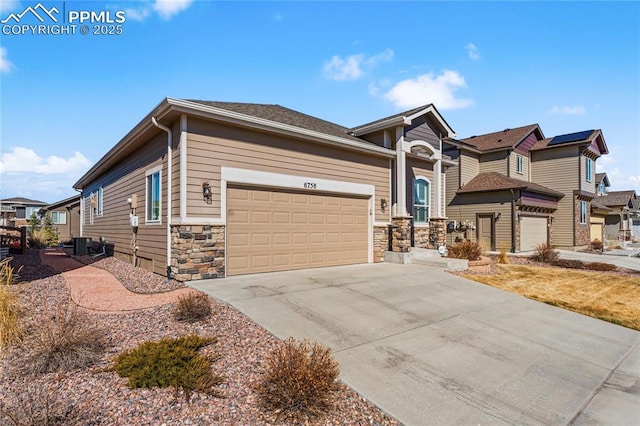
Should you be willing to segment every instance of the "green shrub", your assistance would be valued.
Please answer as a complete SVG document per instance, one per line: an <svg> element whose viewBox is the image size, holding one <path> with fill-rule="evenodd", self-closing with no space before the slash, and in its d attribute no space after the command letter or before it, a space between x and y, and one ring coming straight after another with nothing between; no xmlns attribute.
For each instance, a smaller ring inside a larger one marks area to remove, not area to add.
<svg viewBox="0 0 640 426"><path fill-rule="evenodd" d="M177 395L181 390L186 400L190 400L193 391L216 395L215 387L224 381L221 375L213 375L212 368L213 359L199 354L198 350L207 345L216 342L216 338L205 338L193 335L177 338L165 338L157 342L144 342L136 348L118 355L115 360L115 369L120 376L128 378L128 387L133 388L173 387Z"/></svg>
<svg viewBox="0 0 640 426"><path fill-rule="evenodd" d="M92 365L100 359L106 347L103 329L92 323L87 315L80 311L72 302L68 302L47 319L41 323L30 347L25 366L39 373L47 373L61 371L67 371Z"/></svg>
<svg viewBox="0 0 640 426"><path fill-rule="evenodd" d="M557 262L559 258L557 251L555 251L551 245L543 244L538 244L535 249L535 252L531 259L538 262L548 263L552 263Z"/></svg>
<svg viewBox="0 0 640 426"><path fill-rule="evenodd" d="M180 296L173 311L174 318L179 321L184 321L192 323L199 321L203 321L211 315L211 306L209 298L205 293L194 291L184 296Z"/></svg>
<svg viewBox="0 0 640 426"><path fill-rule="evenodd" d="M453 258L466 259L471 261L480 259L483 253L483 249L477 242L465 240L453 246L448 249L448 256Z"/></svg>
<svg viewBox="0 0 640 426"><path fill-rule="evenodd" d="M268 356L266 362L266 371L256 388L263 408L295 421L299 422L302 417L314 417L319 416L331 409L335 392L339 386L337 380L339 373L338 363L333 359L330 349L317 343L311 343L306 340L298 342L291 338L281 345Z"/></svg>
<svg viewBox="0 0 640 426"><path fill-rule="evenodd" d="M579 260L561 259L558 260L552 263L555 266L564 268L575 269L584 269L585 267L585 263Z"/></svg>
<svg viewBox="0 0 640 426"><path fill-rule="evenodd" d="M584 265L586 269L590 270L599 271L611 271L617 269L616 265L600 262L589 262Z"/></svg>

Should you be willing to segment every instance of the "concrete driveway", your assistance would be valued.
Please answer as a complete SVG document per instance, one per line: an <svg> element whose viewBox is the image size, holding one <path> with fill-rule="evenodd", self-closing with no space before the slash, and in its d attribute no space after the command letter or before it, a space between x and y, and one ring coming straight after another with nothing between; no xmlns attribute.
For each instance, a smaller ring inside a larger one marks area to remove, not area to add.
<svg viewBox="0 0 640 426"><path fill-rule="evenodd" d="M403 423L411 425L482 424L640 424L640 333L635 331L536 302L449 274L436 267L383 263L253 275L194 282L190 285L232 305L279 337L309 338L330 346L340 364L342 380Z"/></svg>

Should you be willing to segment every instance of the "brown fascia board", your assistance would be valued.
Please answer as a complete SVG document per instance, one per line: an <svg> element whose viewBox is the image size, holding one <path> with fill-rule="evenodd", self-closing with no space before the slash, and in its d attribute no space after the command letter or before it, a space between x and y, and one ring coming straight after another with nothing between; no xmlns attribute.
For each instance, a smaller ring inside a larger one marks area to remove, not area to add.
<svg viewBox="0 0 640 426"><path fill-rule="evenodd" d="M573 193L574 196L579 196L592 199L596 197L595 193L587 192L589 191L579 190L574 190Z"/></svg>
<svg viewBox="0 0 640 426"><path fill-rule="evenodd" d="M462 150L463 150L478 154L482 154L485 152L480 150L461 141L455 139L449 138L443 138L442 142L450 144Z"/></svg>
<svg viewBox="0 0 640 426"><path fill-rule="evenodd" d="M72 205L79 204L80 202L80 194L76 195L68 198L45 206L42 208L45 210L51 210L67 205Z"/></svg>
<svg viewBox="0 0 640 426"><path fill-rule="evenodd" d="M165 98L110 150L86 173L72 186L80 191L85 185L110 168L113 164L118 162L122 153L139 143L138 138L143 134L156 128L151 121L151 117L156 117L159 121L170 112L184 113L190 115L216 119L232 124L241 125L245 127L291 136L315 142L319 142L345 149L365 152L369 154L392 158L396 155L395 151L380 147L365 141L360 142L284 124L198 103L172 98Z"/></svg>

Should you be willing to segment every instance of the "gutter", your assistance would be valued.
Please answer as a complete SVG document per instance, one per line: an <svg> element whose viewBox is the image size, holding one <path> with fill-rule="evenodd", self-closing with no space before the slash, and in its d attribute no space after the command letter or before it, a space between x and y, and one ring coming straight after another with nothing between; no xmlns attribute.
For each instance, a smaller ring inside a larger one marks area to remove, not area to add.
<svg viewBox="0 0 640 426"><path fill-rule="evenodd" d="M80 237L83 237L83 233L84 215L84 200L82 194L82 189L80 189L74 188L75 191L79 192L80 198L80 226Z"/></svg>
<svg viewBox="0 0 640 426"><path fill-rule="evenodd" d="M378 130L386 129L389 127L395 127L399 125L407 125L411 124L411 120L410 120L404 116L398 116L393 118L385 120L369 125L365 125L352 131L351 134L356 137L362 135L368 134L374 132Z"/></svg>
<svg viewBox="0 0 640 426"><path fill-rule="evenodd" d="M167 211L166 220L167 222L166 226L167 233L166 237L167 239L166 246L167 266L166 270L167 274L167 283L171 278L171 223L172 201L171 187L172 183L172 130L165 126L159 124L155 116L151 116L151 120L154 125L167 133Z"/></svg>

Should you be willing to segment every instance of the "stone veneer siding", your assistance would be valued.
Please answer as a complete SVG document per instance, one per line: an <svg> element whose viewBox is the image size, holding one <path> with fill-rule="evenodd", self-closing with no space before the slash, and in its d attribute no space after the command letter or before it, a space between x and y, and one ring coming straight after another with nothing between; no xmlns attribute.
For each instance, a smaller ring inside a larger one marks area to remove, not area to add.
<svg viewBox="0 0 640 426"><path fill-rule="evenodd" d="M587 205L586 210L586 223L581 225L580 220L580 206L581 200L578 198L574 198L574 222L575 242L575 246L585 246L590 244L590 201L585 201Z"/></svg>
<svg viewBox="0 0 640 426"><path fill-rule="evenodd" d="M439 246L446 244L446 219L431 219L428 226L414 226L414 247L430 249L438 249Z"/></svg>
<svg viewBox="0 0 640 426"><path fill-rule="evenodd" d="M411 217L393 217L392 220L393 229L392 234L392 251L395 252L407 253L411 251Z"/></svg>
<svg viewBox="0 0 640 426"><path fill-rule="evenodd" d="M384 262L384 254L388 249L388 226L374 226L373 241L373 262Z"/></svg>
<svg viewBox="0 0 640 426"><path fill-rule="evenodd" d="M172 257L171 261L172 277L179 281L184 281L224 277L225 273L225 225L180 225L171 227L172 239Z"/></svg>

